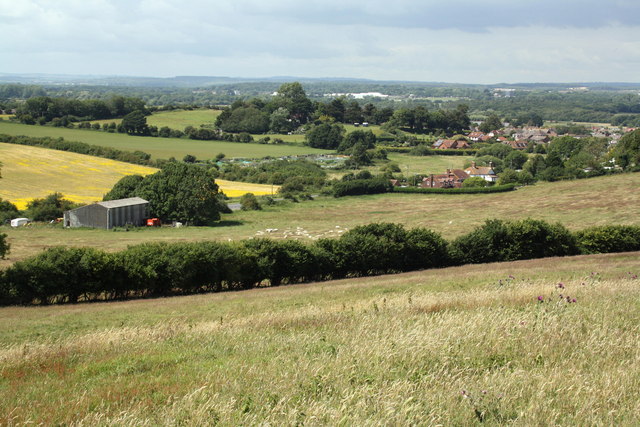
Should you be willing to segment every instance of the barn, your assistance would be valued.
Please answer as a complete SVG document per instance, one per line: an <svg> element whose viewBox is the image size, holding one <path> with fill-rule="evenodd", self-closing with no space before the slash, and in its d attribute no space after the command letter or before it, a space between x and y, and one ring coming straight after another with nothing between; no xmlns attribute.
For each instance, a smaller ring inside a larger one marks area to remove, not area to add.
<svg viewBox="0 0 640 427"><path fill-rule="evenodd" d="M88 227L109 229L128 225L143 226L147 217L147 209L150 202L138 197L120 199L95 203L64 212L64 223L65 227Z"/></svg>

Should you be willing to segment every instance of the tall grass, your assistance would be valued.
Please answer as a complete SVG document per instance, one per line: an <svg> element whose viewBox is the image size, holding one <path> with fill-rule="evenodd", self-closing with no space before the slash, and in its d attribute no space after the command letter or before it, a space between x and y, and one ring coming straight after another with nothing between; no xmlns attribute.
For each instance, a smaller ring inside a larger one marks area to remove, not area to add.
<svg viewBox="0 0 640 427"><path fill-rule="evenodd" d="M0 359L0 423L70 423L82 425L258 425L398 425L421 424L471 425L485 423L493 425L637 425L640 411L639 281L627 272L640 270L639 253L528 261L461 268L220 295L63 307L2 309ZM37 322L59 326L50 333L37 334ZM566 294L577 302L566 302Z"/></svg>

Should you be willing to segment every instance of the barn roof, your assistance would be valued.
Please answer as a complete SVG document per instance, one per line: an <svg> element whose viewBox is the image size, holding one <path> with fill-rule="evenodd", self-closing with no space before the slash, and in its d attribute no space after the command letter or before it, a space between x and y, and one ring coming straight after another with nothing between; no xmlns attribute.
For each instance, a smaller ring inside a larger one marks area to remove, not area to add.
<svg viewBox="0 0 640 427"><path fill-rule="evenodd" d="M133 197L131 198L120 199L96 203L106 208L115 208L133 205L148 204L148 201L139 197Z"/></svg>

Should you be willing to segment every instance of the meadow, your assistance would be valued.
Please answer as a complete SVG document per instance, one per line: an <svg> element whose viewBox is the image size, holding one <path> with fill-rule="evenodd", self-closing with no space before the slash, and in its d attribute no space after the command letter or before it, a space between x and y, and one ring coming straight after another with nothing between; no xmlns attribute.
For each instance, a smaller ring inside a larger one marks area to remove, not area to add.
<svg viewBox="0 0 640 427"><path fill-rule="evenodd" d="M224 153L227 158L239 157L244 158L261 158L267 156L279 157L291 155L328 153L329 151L302 146L286 145L272 145L252 143L237 143L218 141L200 141L187 139L140 137L108 132L29 125L0 121L0 134L17 135L24 135L34 137L62 137L70 141L78 141L90 144L116 148L121 150L132 151L139 150L150 154L155 159L169 159L171 156L181 160L187 153L193 155L200 159L211 159L220 153Z"/></svg>
<svg viewBox="0 0 640 427"><path fill-rule="evenodd" d="M159 128L167 126L172 129L181 130L188 126L199 127L204 124L212 125L222 110L197 109L195 110L184 110L162 111L156 112L147 117L147 123L151 126L155 126ZM115 122L117 124L121 123L121 119L109 119L105 120L98 120L90 122L99 124Z"/></svg>
<svg viewBox="0 0 640 427"><path fill-rule="evenodd" d="M87 204L100 200L122 176L135 174L144 175L155 173L158 169L79 154L36 147L0 143L0 158L4 162L0 184L0 198L11 201L20 209L25 209L28 201L37 198L42 198L54 192L62 193L67 199L77 203ZM216 180L220 188L228 197L238 197L248 192L258 195L270 195L279 190L279 186Z"/></svg>
<svg viewBox="0 0 640 427"><path fill-rule="evenodd" d="M548 425L637 425L640 420L639 284L640 252L466 266L393 275L227 293L109 303L40 307L1 307L0 311L0 424L151 425Z"/></svg>
<svg viewBox="0 0 640 427"><path fill-rule="evenodd" d="M5 266L54 245L88 246L114 250L124 249L128 245L148 241L235 240L261 236L304 240L336 236L355 226L375 222L397 222L408 228L422 226L438 232L448 239L467 233L487 219L498 218L508 220L531 218L561 223L574 231L591 226L613 224L640 225L640 217L637 213L640 205L640 173L552 183L542 182L507 193L446 195L442 194L387 194L338 198L319 196L316 200L297 203L287 202L274 206L266 206L260 211L236 212L224 215L217 227L189 227L183 228L137 229L127 232L85 229L65 229L47 225L12 229L6 226L0 229L7 234L13 249L6 260L0 260L0 266Z"/></svg>

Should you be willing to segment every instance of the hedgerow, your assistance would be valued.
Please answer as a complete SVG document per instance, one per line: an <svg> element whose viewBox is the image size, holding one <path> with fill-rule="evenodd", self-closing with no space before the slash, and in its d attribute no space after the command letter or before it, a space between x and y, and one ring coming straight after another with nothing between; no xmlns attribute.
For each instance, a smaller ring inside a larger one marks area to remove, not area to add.
<svg viewBox="0 0 640 427"><path fill-rule="evenodd" d="M0 304L42 304L164 296L240 290L258 287L384 274L473 263L482 263L590 253L640 250L640 226L614 226L594 227L575 233L569 232L564 226L531 219L515 221L490 220L469 233L449 242L436 232L422 228L407 230L400 224L378 223L355 227L336 239L321 239L312 243L288 240L254 239L237 242L143 243L116 253L110 253L92 248L53 247L15 264L0 273Z"/></svg>

